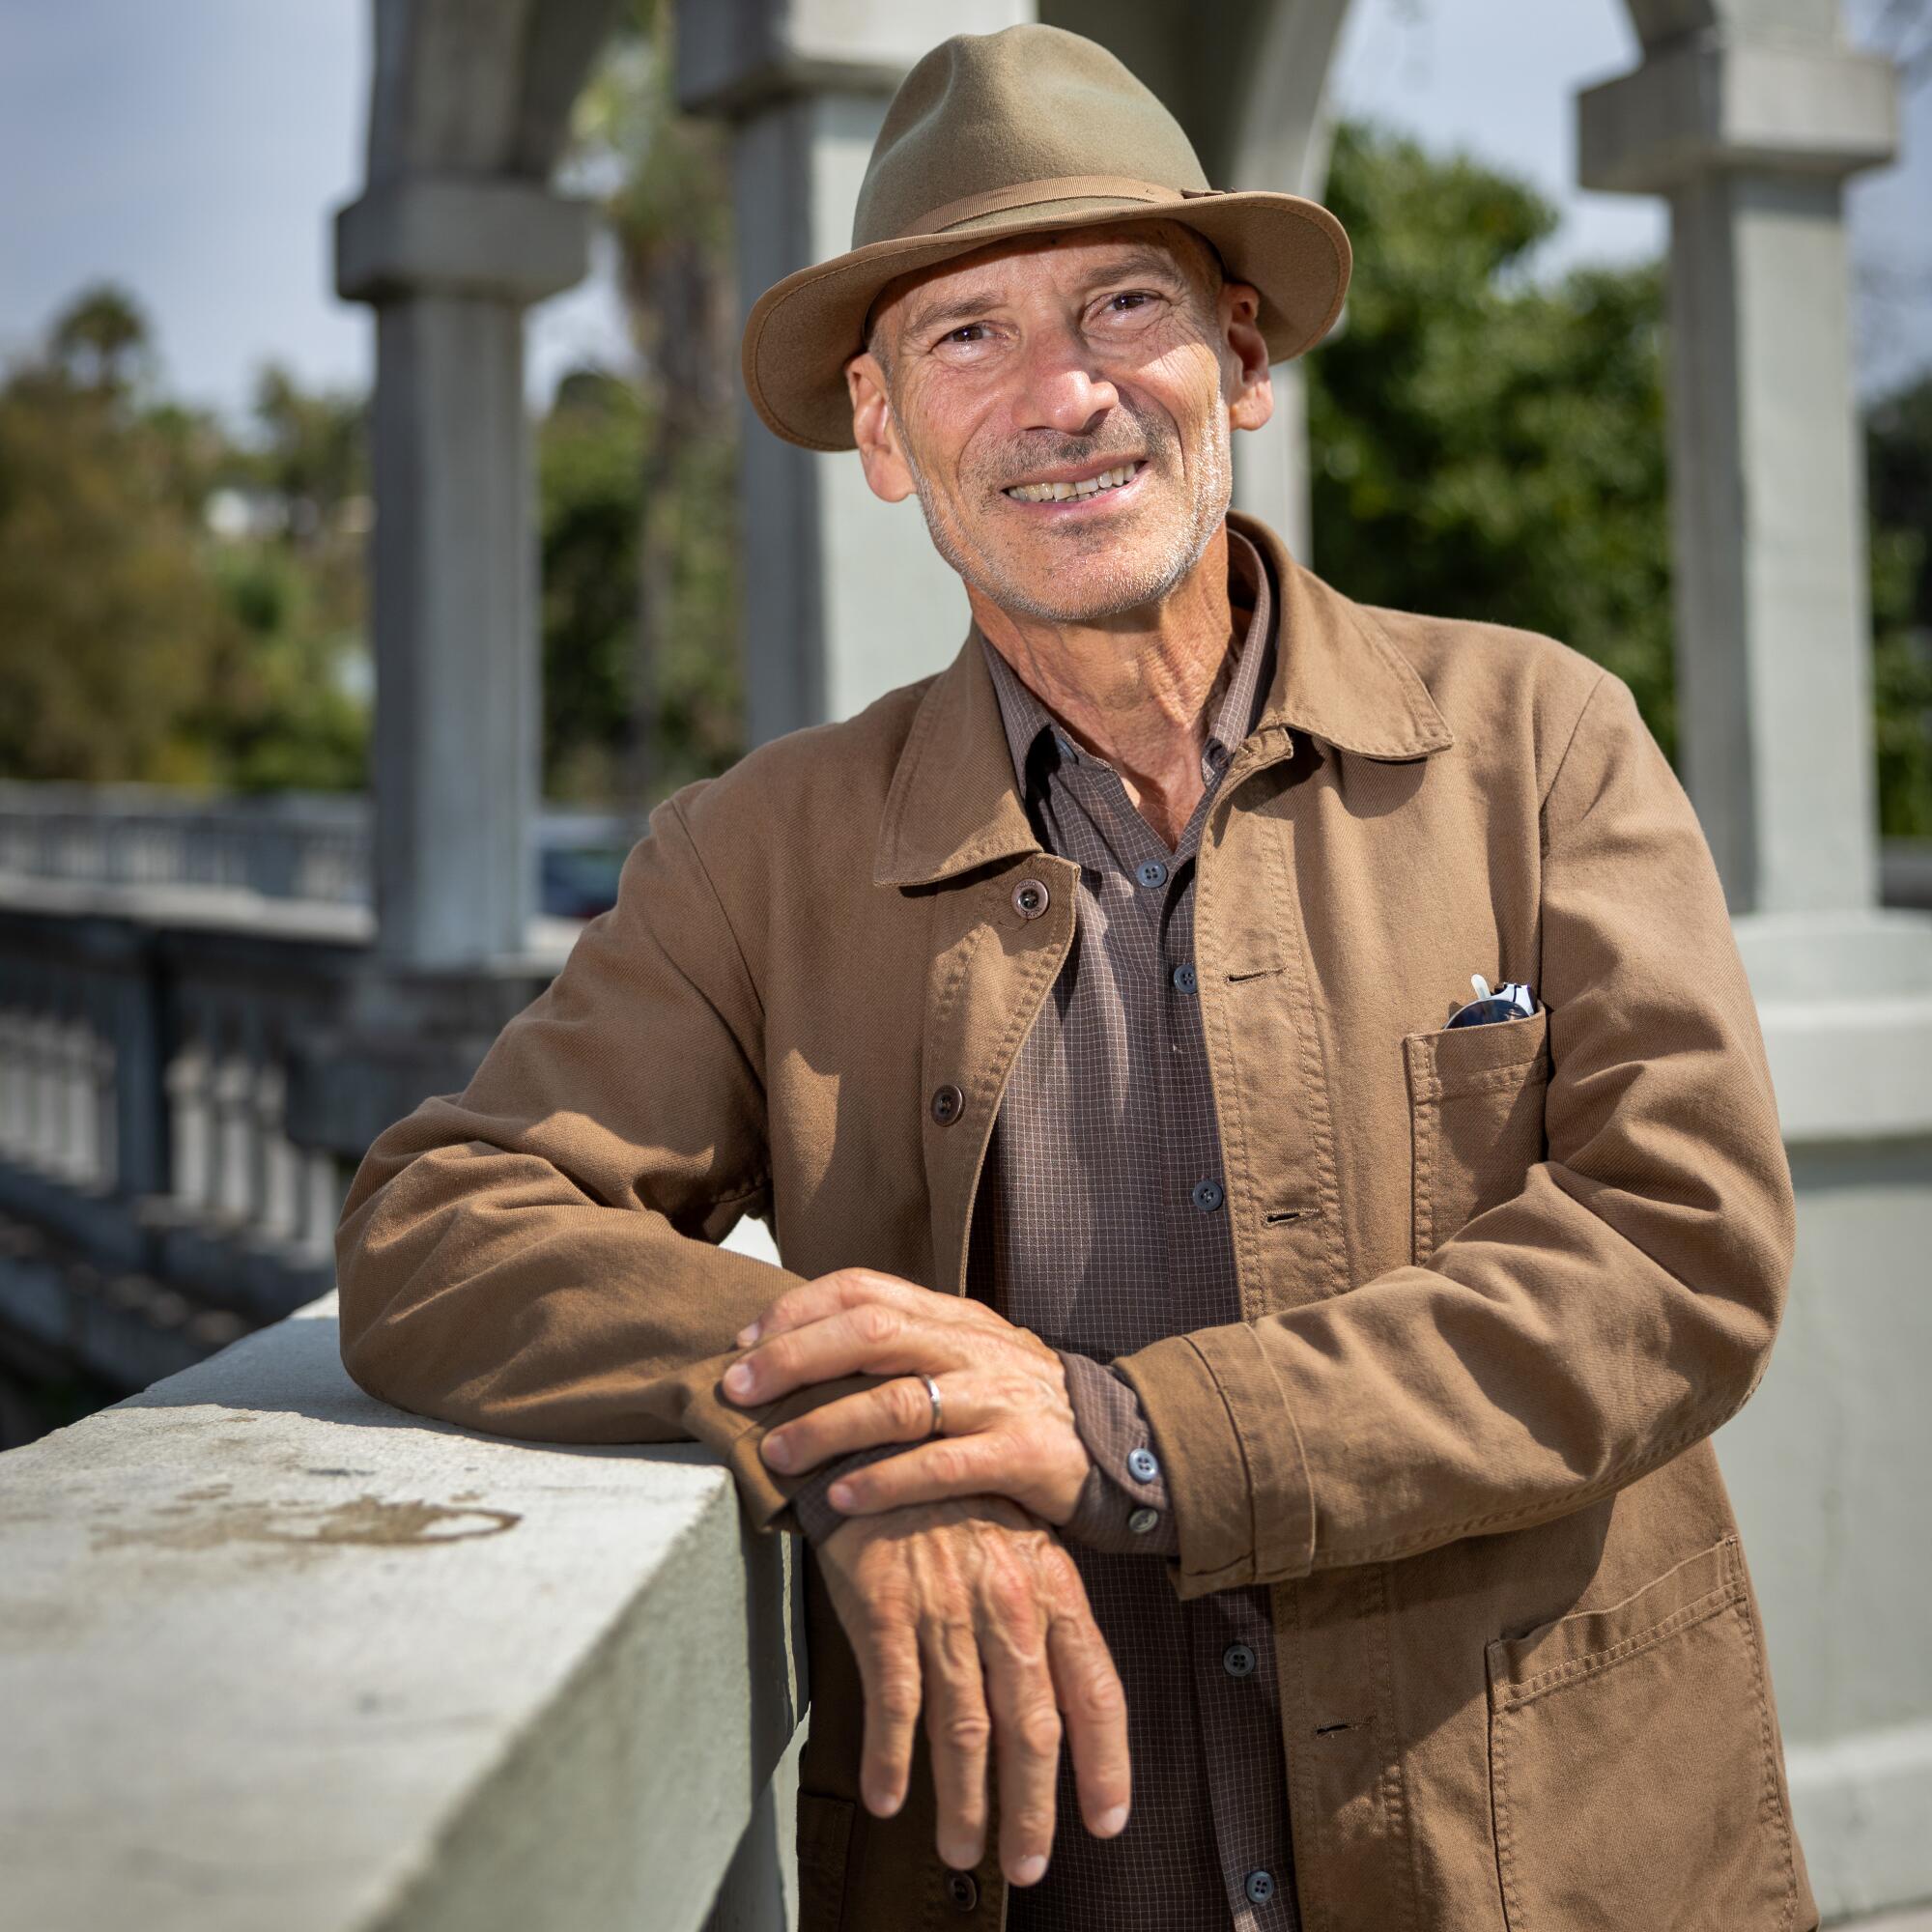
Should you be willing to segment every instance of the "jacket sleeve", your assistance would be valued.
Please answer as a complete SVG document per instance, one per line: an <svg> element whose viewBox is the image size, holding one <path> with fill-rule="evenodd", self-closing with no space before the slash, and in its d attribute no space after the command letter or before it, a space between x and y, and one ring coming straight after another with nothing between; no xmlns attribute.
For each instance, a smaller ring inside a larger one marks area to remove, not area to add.
<svg viewBox="0 0 1932 1932"><path fill-rule="evenodd" d="M825 1383L753 1409L728 1403L718 1379L739 1353L733 1335L800 1279L782 1268L717 1247L741 1215L770 1210L760 999L679 809L686 792L661 806L623 867L616 906L585 925L556 980L503 1029L461 1095L433 1097L375 1140L355 1176L336 1235L342 1359L360 1387L401 1408L499 1435L550 1441L640 1443L699 1439L728 1462L754 1527L797 1528L786 1500L799 1480L775 1477L755 1452L765 1428L872 1378Z"/></svg>
<svg viewBox="0 0 1932 1932"><path fill-rule="evenodd" d="M1181 1549L1169 1577L1180 1596L1419 1552L1464 1536L1532 1525L1577 1510L1661 1465L1741 1409L1764 1373L1787 1291L1796 1226L1792 1188L1758 1022L1714 864L1691 806L1620 680L1605 673L1593 686L1544 796L1541 978L1551 1066L1545 1105L1545 1151L1516 1195L1475 1215L1420 1264L1396 1266L1341 1294L1255 1321L1164 1338L1113 1364L1139 1393L1163 1454Z"/></svg>

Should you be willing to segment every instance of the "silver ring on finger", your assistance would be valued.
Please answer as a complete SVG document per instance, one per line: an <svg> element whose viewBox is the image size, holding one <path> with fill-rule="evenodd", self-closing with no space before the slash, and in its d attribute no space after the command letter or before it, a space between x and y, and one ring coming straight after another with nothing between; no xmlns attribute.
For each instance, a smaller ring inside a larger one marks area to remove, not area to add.
<svg viewBox="0 0 1932 1932"><path fill-rule="evenodd" d="M943 1434L943 1405L940 1390L932 1376L923 1372L919 1372L929 1395L931 1406L931 1422L927 1437L937 1436Z"/></svg>

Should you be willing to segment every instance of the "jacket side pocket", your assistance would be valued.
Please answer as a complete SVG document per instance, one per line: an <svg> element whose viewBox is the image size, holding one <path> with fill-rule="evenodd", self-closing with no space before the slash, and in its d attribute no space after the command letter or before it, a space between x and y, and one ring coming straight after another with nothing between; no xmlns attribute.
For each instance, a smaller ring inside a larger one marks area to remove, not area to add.
<svg viewBox="0 0 1932 1932"><path fill-rule="evenodd" d="M1530 1168L1546 1154L1544 1101L1551 1070L1548 1042L1548 1010L1543 1008L1522 1019L1409 1034L1403 1038L1410 1109L1412 1179L1411 1260L1419 1264L1475 1215L1520 1192Z"/></svg>
<svg viewBox="0 0 1932 1932"><path fill-rule="evenodd" d="M855 1807L854 1802L801 1789L797 1797L797 1854L799 1888L799 1932L842 1932L847 1867Z"/></svg>
<svg viewBox="0 0 1932 1932"><path fill-rule="evenodd" d="M1674 1932L1777 1932L1790 1925L1799 1895L1792 1836L1780 1795L1762 1645L1749 1609L1740 1545L1729 1535L1613 1606L1572 1613L1523 1634L1488 1643L1491 1792L1498 1880L1509 1932L1629 1932L1629 1928L1670 1926Z"/></svg>

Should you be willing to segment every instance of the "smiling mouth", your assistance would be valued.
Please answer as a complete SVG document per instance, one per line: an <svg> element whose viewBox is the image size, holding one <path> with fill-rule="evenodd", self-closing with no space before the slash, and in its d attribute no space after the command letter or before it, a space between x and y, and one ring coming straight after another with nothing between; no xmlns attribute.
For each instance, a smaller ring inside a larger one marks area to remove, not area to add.
<svg viewBox="0 0 1932 1932"><path fill-rule="evenodd" d="M1076 482L1042 482L1009 486L1002 493L1018 501L1036 503L1070 500L1094 497L1123 486L1131 481L1143 465L1142 460L1135 460Z"/></svg>

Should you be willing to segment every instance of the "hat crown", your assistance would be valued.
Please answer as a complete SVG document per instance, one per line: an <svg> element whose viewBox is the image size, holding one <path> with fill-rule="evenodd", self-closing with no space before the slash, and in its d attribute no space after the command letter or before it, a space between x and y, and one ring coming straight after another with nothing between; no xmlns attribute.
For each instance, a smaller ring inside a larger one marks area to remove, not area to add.
<svg viewBox="0 0 1932 1932"><path fill-rule="evenodd" d="M909 235L937 208L1034 182L1116 174L1182 190L1207 190L1206 175L1182 128L1164 104L1109 51L1082 36L1045 25L1020 24L987 36L955 35L925 55L910 70L888 108L858 196L852 237L854 248Z"/></svg>

